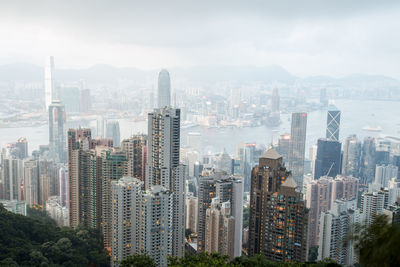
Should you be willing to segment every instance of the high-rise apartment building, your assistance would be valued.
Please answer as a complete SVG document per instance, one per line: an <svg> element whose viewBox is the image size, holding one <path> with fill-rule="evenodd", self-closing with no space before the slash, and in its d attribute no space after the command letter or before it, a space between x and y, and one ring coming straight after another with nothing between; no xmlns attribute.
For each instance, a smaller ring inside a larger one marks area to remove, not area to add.
<svg viewBox="0 0 400 267"><path fill-rule="evenodd" d="M351 176L347 176L337 175L334 180L333 178L332 184L332 188L331 207L332 207L334 201L339 200L349 200L358 199L359 183L359 179Z"/></svg>
<svg viewBox="0 0 400 267"><path fill-rule="evenodd" d="M58 100L53 100L51 104L48 106L49 118L49 143L50 157L58 162L66 163L66 141L64 129L64 125L66 120L65 108L63 104Z"/></svg>
<svg viewBox="0 0 400 267"><path fill-rule="evenodd" d="M318 179L323 176L329 176L334 177L341 172L341 142L322 138L318 139L318 140L318 145L316 159L315 164L314 179Z"/></svg>
<svg viewBox="0 0 400 267"><path fill-rule="evenodd" d="M201 219L205 219L205 232L204 247L206 252L218 252L227 255L232 259L241 255L243 210L243 182L241 178L230 177L226 174L222 174L223 177L214 180L215 186L215 196L211 201L211 206L206 209L206 216ZM217 231L215 235L210 233L211 229Z"/></svg>
<svg viewBox="0 0 400 267"><path fill-rule="evenodd" d="M393 178L397 179L398 169L398 167L393 165L376 165L375 178L374 184L375 184L377 189L383 188L387 188L389 184L389 181Z"/></svg>
<svg viewBox="0 0 400 267"><path fill-rule="evenodd" d="M23 182L23 161L19 159L15 158L11 156L7 156L3 155L1 161L1 167L2 165L1 173L3 188L3 198L6 200L22 200L22 195L21 186Z"/></svg>
<svg viewBox="0 0 400 267"><path fill-rule="evenodd" d="M388 203L388 197L389 193L386 191L380 190L382 191L368 193L364 193L361 197L361 205L360 209L363 217L363 222L361 223L365 223L367 225L368 225L372 224L376 217L378 215L382 213L385 207Z"/></svg>
<svg viewBox="0 0 400 267"><path fill-rule="evenodd" d="M221 202L220 198L215 196L212 201L211 207L206 210L205 239L205 251L209 253L218 253L224 255L228 255L231 260L235 257L234 255L235 237L234 239L235 225L235 220L231 215L230 206L231 202ZM237 244L241 246L241 242Z"/></svg>
<svg viewBox="0 0 400 267"><path fill-rule="evenodd" d="M266 202L264 232L264 236L262 252L268 260L274 261L293 262L305 262L307 259L308 248L307 243L307 228L308 214L302 194L298 191L297 186L293 178L290 175L278 189L277 192L272 193L269 199L263 200Z"/></svg>
<svg viewBox="0 0 400 267"><path fill-rule="evenodd" d="M185 213L184 202L186 166L181 164L179 155L180 149L180 109L166 108L155 109L154 112L148 114L148 130L146 175L145 182L146 190L156 185L162 186L172 194L172 256L184 256L184 250L185 216L181 216Z"/></svg>
<svg viewBox="0 0 400 267"><path fill-rule="evenodd" d="M342 170L342 174L346 176L351 176L356 177L358 178L360 174L360 170L361 148L361 142L359 142L356 135L350 135L350 136L346 138L343 151Z"/></svg>
<svg viewBox="0 0 400 267"><path fill-rule="evenodd" d="M197 239L197 248L198 252L205 252L206 222L206 213L207 209L211 207L212 200L216 195L216 178L213 173L203 171L202 175L199 177L198 200L198 219L197 234L198 232Z"/></svg>
<svg viewBox="0 0 400 267"><path fill-rule="evenodd" d="M171 95L171 85L169 72L164 69L160 71L158 79L158 108L163 108L172 106L171 105L171 99L170 101Z"/></svg>
<svg viewBox="0 0 400 267"><path fill-rule="evenodd" d="M190 229L193 233L197 233L198 215L198 198L194 196L192 192L188 192L186 195L185 205L186 211L186 229Z"/></svg>
<svg viewBox="0 0 400 267"><path fill-rule="evenodd" d="M141 239L141 229L139 228L142 224L142 212L141 205L143 201L143 197L144 183L136 178L127 176L111 182L111 224L111 266L119 266L119 262L131 255L141 253L140 249Z"/></svg>
<svg viewBox="0 0 400 267"><path fill-rule="evenodd" d="M28 160L24 162L24 181L23 185L24 195L24 199L27 205L32 207L34 205L38 205L39 203L39 171L38 160L32 159L33 160Z"/></svg>
<svg viewBox="0 0 400 267"><path fill-rule="evenodd" d="M320 237L318 245L318 260L320 261L326 258L329 258L344 266L352 266L357 262L357 258L354 247L354 241L348 238L352 233L353 228L355 223L361 223L361 217L359 209L350 208L347 201L342 201L336 200L331 210L321 212L319 235Z"/></svg>
<svg viewBox="0 0 400 267"><path fill-rule="evenodd" d="M331 206L332 190L333 179L329 177L322 177L318 180L314 180L310 182L307 186L306 197L306 205L309 210L308 238L308 243L310 248L318 246L319 220L321 213L330 210Z"/></svg>
<svg viewBox="0 0 400 267"><path fill-rule="evenodd" d="M289 168L296 183L300 189L303 187L304 163L305 153L306 133L307 125L307 113L292 113L291 126L291 137L289 151L289 157L288 162Z"/></svg>
<svg viewBox="0 0 400 267"><path fill-rule="evenodd" d="M284 133L286 134L281 135L279 139L278 140L278 145L276 149L278 153L282 155L283 161L286 163L288 163L289 158L289 154L291 137L289 133Z"/></svg>
<svg viewBox="0 0 400 267"><path fill-rule="evenodd" d="M250 257L257 254L263 253L266 248L267 237L266 228L268 223L266 211L270 208L268 201L273 193L277 192L279 188L289 175L289 173L284 166L282 156L277 153L273 148L272 148L267 151L259 159L259 164L254 167L252 171L251 180L250 203L249 230L249 246L248 253Z"/></svg>
<svg viewBox="0 0 400 267"><path fill-rule="evenodd" d="M55 79L54 74L55 76L54 65L54 58L55 57L51 56L46 58L45 67L45 102L46 112L53 100L57 100L58 98L57 88L56 86Z"/></svg>
<svg viewBox="0 0 400 267"><path fill-rule="evenodd" d="M339 141L340 124L340 120L341 112L337 108L335 105L329 105L327 115L327 124L326 135L326 139L335 141Z"/></svg>
<svg viewBox="0 0 400 267"><path fill-rule="evenodd" d="M127 175L137 178L142 181L145 181L145 168L147 160L147 135L134 135L129 138L122 141L121 146L122 150L127 153Z"/></svg>

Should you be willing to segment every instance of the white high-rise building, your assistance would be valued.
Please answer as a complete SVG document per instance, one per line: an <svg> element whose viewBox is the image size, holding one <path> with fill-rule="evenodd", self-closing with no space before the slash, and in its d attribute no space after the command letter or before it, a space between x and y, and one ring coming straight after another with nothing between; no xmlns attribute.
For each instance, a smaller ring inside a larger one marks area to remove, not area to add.
<svg viewBox="0 0 400 267"><path fill-rule="evenodd" d="M45 67L45 104L46 110L47 112L49 105L53 102L51 101L56 100L58 99L58 95L55 81L54 72L54 56L50 56L46 58Z"/></svg>
<svg viewBox="0 0 400 267"><path fill-rule="evenodd" d="M388 205L392 205L397 202L400 203L400 180L396 179L397 178L392 178L389 182L388 188L389 194L389 196Z"/></svg>
<svg viewBox="0 0 400 267"><path fill-rule="evenodd" d="M169 72L164 69L160 71L158 79L158 108L170 107L171 106L171 102L170 97L171 99L171 85Z"/></svg>
<svg viewBox="0 0 400 267"><path fill-rule="evenodd" d="M142 210L140 208L142 204L143 193L142 193L144 182L132 177L123 177L118 181L111 181L111 197L112 202L111 215L112 219L111 227L112 231L111 250L111 266L118 266L120 261L133 254L140 253L140 243L141 239L140 232L141 232L140 228L142 224L141 215Z"/></svg>
<svg viewBox="0 0 400 267"><path fill-rule="evenodd" d="M186 229L190 229L193 233L197 233L198 213L198 198L193 196L193 192L188 192L186 195Z"/></svg>
<svg viewBox="0 0 400 267"><path fill-rule="evenodd" d="M375 177L375 182L374 180L375 189L379 190L381 188L387 188L389 184L389 181L393 178L399 178L397 177L398 171L398 167L393 165L378 165L376 166Z"/></svg>
<svg viewBox="0 0 400 267"><path fill-rule="evenodd" d="M185 201L185 184L186 166L181 164L179 155L180 151L180 109L167 108L154 109L154 112L148 114L148 143L147 154L146 175L145 182L146 190L154 186L159 185L170 191L172 195L172 223L173 227L172 232L172 255L180 257L184 256L185 211L184 203Z"/></svg>
<svg viewBox="0 0 400 267"><path fill-rule="evenodd" d="M331 210L322 212L320 217L320 221L318 249L318 261L322 260L326 258L330 258L342 265L347 266L353 266L357 261L357 257L354 248L353 240L348 240L348 236L351 234L354 223L362 223L362 215L358 209L355 209L355 201L346 201L336 200Z"/></svg>
<svg viewBox="0 0 400 267"><path fill-rule="evenodd" d="M388 192L382 190L378 192L366 193L364 193L361 197L361 205L360 209L362 214L363 214L364 223L368 225L372 224L376 217L378 215L382 213L385 207L385 204L387 204L388 196Z"/></svg>

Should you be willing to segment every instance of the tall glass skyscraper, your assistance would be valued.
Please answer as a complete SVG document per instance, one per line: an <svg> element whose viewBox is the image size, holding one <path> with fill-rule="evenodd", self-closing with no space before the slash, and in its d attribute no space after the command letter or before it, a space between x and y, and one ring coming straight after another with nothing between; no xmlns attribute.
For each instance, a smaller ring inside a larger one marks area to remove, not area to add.
<svg viewBox="0 0 400 267"><path fill-rule="evenodd" d="M171 91L170 76L168 71L164 69L160 71L158 79L158 108L170 107L171 103Z"/></svg>
<svg viewBox="0 0 400 267"><path fill-rule="evenodd" d="M330 140L333 140L338 141L339 139L340 121L341 111L337 109L335 105L329 105L327 115L327 121L326 138Z"/></svg>
<svg viewBox="0 0 400 267"><path fill-rule="evenodd" d="M341 142L322 138L318 139L318 146L316 159L315 166L315 170L314 179L320 179L321 176L325 176L336 177L336 175L340 173L341 169Z"/></svg>
<svg viewBox="0 0 400 267"><path fill-rule="evenodd" d="M46 110L47 112L48 108L52 102L54 100L58 99L57 89L56 88L54 74L54 56L50 56L46 58L45 67L45 100Z"/></svg>
<svg viewBox="0 0 400 267"><path fill-rule="evenodd" d="M48 107L49 115L49 144L50 156L54 159L59 162L66 162L66 138L64 132L64 126L66 119L65 108L63 104L58 100L54 100Z"/></svg>
<svg viewBox="0 0 400 267"><path fill-rule="evenodd" d="M302 113L292 113L291 130L291 137L289 149L289 170L291 171L293 178L300 189L301 190L303 186L304 163L305 151L306 134L307 122L307 113L300 112Z"/></svg>

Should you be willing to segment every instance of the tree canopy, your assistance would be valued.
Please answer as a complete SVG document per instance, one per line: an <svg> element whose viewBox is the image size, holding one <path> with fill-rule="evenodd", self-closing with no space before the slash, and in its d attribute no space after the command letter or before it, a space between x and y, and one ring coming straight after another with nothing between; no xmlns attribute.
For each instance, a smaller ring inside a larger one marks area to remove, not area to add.
<svg viewBox="0 0 400 267"><path fill-rule="evenodd" d="M81 228L75 229L57 227L49 218L36 219L12 213L5 209L0 204L0 266L105 266L109 266L109 261L108 257L103 250L100 233L91 229ZM39 217L47 215L33 212L34 216L38 215Z"/></svg>

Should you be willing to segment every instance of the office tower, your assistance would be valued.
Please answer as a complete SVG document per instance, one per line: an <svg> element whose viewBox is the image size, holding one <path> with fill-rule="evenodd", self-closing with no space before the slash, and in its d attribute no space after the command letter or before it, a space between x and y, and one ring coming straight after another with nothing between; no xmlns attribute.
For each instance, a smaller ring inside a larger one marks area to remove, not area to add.
<svg viewBox="0 0 400 267"><path fill-rule="evenodd" d="M348 176L359 177L360 173L360 169L361 149L361 142L359 142L356 135L350 135L350 136L346 138L344 146L343 156L342 167L342 171L343 175Z"/></svg>
<svg viewBox="0 0 400 267"><path fill-rule="evenodd" d="M24 159L28 157L28 143L26 139L26 138L20 137L15 145L18 150L18 158L20 159Z"/></svg>
<svg viewBox="0 0 400 267"><path fill-rule="evenodd" d="M284 166L282 156L277 153L272 147L259 158L259 164L254 167L252 171L251 178L250 204L249 227L249 248L248 253L250 257L257 254L263 253L266 248L267 237L266 228L268 223L266 215L266 211L270 208L266 200L271 197L273 193L277 192L282 183L285 181L289 174L289 173Z"/></svg>
<svg viewBox="0 0 400 267"><path fill-rule="evenodd" d="M172 194L172 227L172 256L184 256L184 241L185 223L183 214L185 213L184 205L185 177L186 173L186 166L179 163L180 137L180 110L171 108L163 108L161 109L155 109L154 112L148 114L148 140L146 174L145 184L146 190L154 185L158 185L162 186Z"/></svg>
<svg viewBox="0 0 400 267"><path fill-rule="evenodd" d="M341 144L339 141L335 141L322 138L318 139L317 157L316 155L315 170L314 179L318 179L322 176L329 176L334 177L340 173L341 168Z"/></svg>
<svg viewBox="0 0 400 267"><path fill-rule="evenodd" d="M211 203L216 194L216 184L214 175L211 173L207 173L203 171L202 175L199 178L198 201L198 219L197 234L198 232L197 239L197 248L198 252L205 252L205 244L206 230L205 226L206 220L206 213L207 209L211 207Z"/></svg>
<svg viewBox="0 0 400 267"><path fill-rule="evenodd" d="M307 113L292 113L291 130L291 138L289 150L289 170L291 171L293 178L300 189L303 187L304 163L305 151L306 134L307 122Z"/></svg>
<svg viewBox="0 0 400 267"><path fill-rule="evenodd" d="M138 254L142 252L139 248L141 242L146 240L141 240L141 229L138 227L142 225L142 218L149 214L141 214L142 210L140 209L143 201L143 196L144 182L135 178L127 176L111 182L111 214L112 218L111 223L112 234L111 243L111 266L118 266L120 261L133 254Z"/></svg>
<svg viewBox="0 0 400 267"><path fill-rule="evenodd" d="M288 163L289 153L290 143L291 137L289 133L284 133L286 134L281 135L279 139L278 140L278 145L276 149L279 154L281 154L285 163Z"/></svg>
<svg viewBox="0 0 400 267"><path fill-rule="evenodd" d="M66 143L65 145L66 140L64 130L64 125L66 120L65 109L63 104L59 100L55 100L48 106L49 116L49 143L50 157L58 162L62 162L62 163L66 162L66 150L65 152Z"/></svg>
<svg viewBox="0 0 400 267"><path fill-rule="evenodd" d="M171 99L170 101L171 93L171 89L170 76L168 71L164 69L160 71L158 79L158 108L170 107L171 105Z"/></svg>
<svg viewBox="0 0 400 267"><path fill-rule="evenodd" d="M10 156L4 156L1 163L2 167L2 171L1 175L3 184L3 198L6 200L21 200L21 186L23 182L23 164L22 160L14 158Z"/></svg>
<svg viewBox="0 0 400 267"><path fill-rule="evenodd" d="M227 152L225 148L223 151L223 152L220 153L216 160L216 163L217 169L225 172L229 174L233 174L231 173L232 167L232 159Z"/></svg>
<svg viewBox="0 0 400 267"><path fill-rule="evenodd" d="M376 152L375 142L374 138L368 137L367 136L364 140L362 148L361 157L361 169L360 178L362 179L362 183L366 184L370 183L374 180L375 174L376 160L375 156Z"/></svg>
<svg viewBox="0 0 400 267"><path fill-rule="evenodd" d="M126 169L127 159L126 152L119 149L103 149L100 154L101 162L101 188L98 189L101 190L102 201L101 210L101 222L103 237L104 247L108 249L111 247L111 223L112 217L111 208L112 204L111 197L111 181L117 181L121 178L126 175Z"/></svg>
<svg viewBox="0 0 400 267"><path fill-rule="evenodd" d="M146 180L145 179L145 169L147 158L147 135L133 135L128 139L124 139L121 144L121 149L127 153L127 175L137 178L142 181Z"/></svg>
<svg viewBox="0 0 400 267"><path fill-rule="evenodd" d="M271 111L274 112L278 112L279 114L280 108L280 98L279 93L277 88L274 88L272 92L271 101Z"/></svg>
<svg viewBox="0 0 400 267"><path fill-rule="evenodd" d="M67 207L61 205L60 202L60 197L58 196L50 196L48 200L46 202L46 210L48 214L51 218L55 220L56 224L61 227L65 226L69 226L69 216Z"/></svg>
<svg viewBox="0 0 400 267"><path fill-rule="evenodd" d="M318 148L317 145L314 145L309 148L309 153L310 167L310 171L312 175L313 178L315 174L315 164L317 153Z"/></svg>
<svg viewBox="0 0 400 267"><path fill-rule="evenodd" d="M297 186L293 178L290 175L278 189L278 190L270 195L270 199L265 200L267 207L263 212L265 215L265 220L263 225L264 229L264 234L262 252L268 260L274 261L295 262L305 262L307 259L308 248L307 243L307 230L308 212L305 206L305 202L301 193L297 190Z"/></svg>
<svg viewBox="0 0 400 267"><path fill-rule="evenodd" d="M234 237L235 227L235 220L231 215L230 206L230 202L220 202L219 197L215 197L212 201L211 207L206 210L206 222L205 251L209 253L218 253L224 255L228 255L231 261L234 257L234 249L235 241ZM241 243L237 244L241 246Z"/></svg>
<svg viewBox="0 0 400 267"><path fill-rule="evenodd" d="M332 189L331 206L332 206L334 201L339 200L349 200L358 199L359 183L359 179L351 176L345 176L339 175L335 177L335 178L332 182Z"/></svg>
<svg viewBox="0 0 400 267"><path fill-rule="evenodd" d="M91 94L89 89L82 89L81 91L80 89L80 94L79 111L82 113L86 113L90 111L91 109Z"/></svg>
<svg viewBox="0 0 400 267"><path fill-rule="evenodd" d="M388 202L388 192L381 190L382 191L368 193L364 193L361 197L361 205L360 209L363 217L363 223L364 223L368 226L373 223L374 219L375 221L376 216L382 213L385 207L386 199Z"/></svg>
<svg viewBox="0 0 400 267"><path fill-rule="evenodd" d="M186 211L186 229L190 229L192 233L197 233L198 215L198 198L193 195L193 192L188 192L186 195L185 205Z"/></svg>
<svg viewBox="0 0 400 267"><path fill-rule="evenodd" d="M68 190L69 186L68 179L68 170L66 167L62 166L63 167L60 167L58 172L59 184L59 185L60 205L63 207L68 207L69 199L69 194Z"/></svg>
<svg viewBox="0 0 400 267"><path fill-rule="evenodd" d="M328 99L327 92L326 88L321 88L320 93L320 104L326 107L327 105L328 107Z"/></svg>
<svg viewBox="0 0 400 267"><path fill-rule="evenodd" d="M381 188L387 188L389 184L389 181L393 178L397 179L398 170L398 166L388 165L376 165L375 179L374 184L376 189L378 190Z"/></svg>
<svg viewBox="0 0 400 267"><path fill-rule="evenodd" d="M327 115L327 124L326 135L326 139L335 141L339 141L340 121L341 112L337 108L335 105L329 105Z"/></svg>
<svg viewBox="0 0 400 267"><path fill-rule="evenodd" d="M47 112L48 108L54 100L58 100L58 95L54 74L55 76L54 65L54 58L55 57L51 56L46 58L45 69L45 104L46 110Z"/></svg>
<svg viewBox="0 0 400 267"><path fill-rule="evenodd" d="M348 238L353 234L353 228L355 223L361 223L361 217L358 209L353 209L348 207L346 201L342 201L336 200L331 210L321 212L320 222L318 250L318 261L329 258L344 266L353 266L357 261L357 256L354 247L354 241Z"/></svg>
<svg viewBox="0 0 400 267"><path fill-rule="evenodd" d="M38 160L32 159L33 160L28 160L24 162L24 180L23 185L24 195L24 199L27 205L31 207L34 205L38 205L39 203L39 171Z"/></svg>
<svg viewBox="0 0 400 267"><path fill-rule="evenodd" d="M306 205L309 210L308 238L308 243L310 248L318 246L319 222L321 212L329 211L331 207L332 187L333 179L329 177L322 177L318 180L314 180L310 182L307 186L306 197Z"/></svg>
<svg viewBox="0 0 400 267"><path fill-rule="evenodd" d="M112 139L114 147L120 147L120 131L119 122L117 121L107 121L106 128L106 138Z"/></svg>

